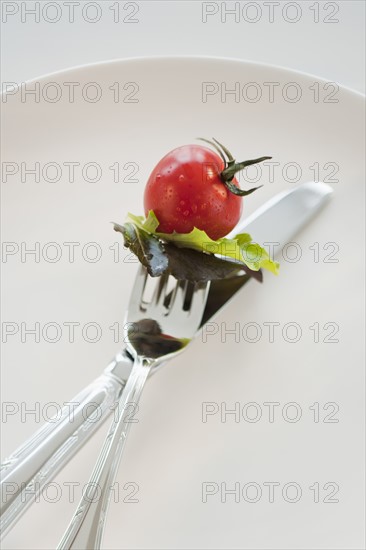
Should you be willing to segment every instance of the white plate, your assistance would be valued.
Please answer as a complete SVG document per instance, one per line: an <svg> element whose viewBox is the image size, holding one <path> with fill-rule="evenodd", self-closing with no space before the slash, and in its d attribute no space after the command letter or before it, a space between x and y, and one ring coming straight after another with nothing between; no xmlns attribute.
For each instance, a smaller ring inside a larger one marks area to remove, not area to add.
<svg viewBox="0 0 366 550"><path fill-rule="evenodd" d="M101 63L50 75L28 85L40 90L39 102L16 91L3 105L3 162L15 162L20 171L3 182L3 241L15 244L14 254L3 258L3 321L19 328L3 347L3 398L22 410L6 417L3 427L3 452L6 456L38 427L43 417L56 412L48 403L63 404L99 373L119 347L110 327L122 322L136 266L127 255L109 221L123 221L127 211L141 213L144 182L157 160L175 146L193 141L196 136L215 137L229 147L239 160L271 154L276 165L272 183L268 166L262 168L263 189L245 200L244 215L248 215L275 193L316 177L329 182L334 188L334 199L296 239L302 255L298 262L283 261L279 278L267 274L263 286L252 282L220 316L218 333L196 341L188 351L148 382L118 477L120 497L111 507L104 543L105 548L362 548L363 395L363 236L364 154L363 96L315 77L268 66L223 59L197 58L156 58ZM56 546L76 505L82 486L86 483L105 431L105 427L58 477L39 502L30 509L4 542L4 548L50 548ZM219 413L202 422L202 408L207 402L241 407L239 423L231 414L222 423ZM250 492L237 503L231 494L221 503L221 483ZM39 162L43 176L37 184L29 173L21 182L21 171ZM87 182L96 172L84 170L87 162L99 163L102 171L101 181ZM236 343L234 334L224 336L222 326L232 330L236 323L248 334ZM219 491L202 503L202 483L211 482ZM39 263L32 255L21 257L23 247L40 246ZM97 323L103 335L93 344L82 339L82 327L89 341L96 336L90 323ZM114 183L111 166L118 161L124 182ZM125 483L138 484L137 503L124 502L133 488ZM69 343L66 322L76 322L74 343ZM39 323L40 343L24 331ZM74 182L70 182L66 162L77 162ZM268 322L277 322L274 341L270 343ZM68 101L69 82L75 82L75 102ZM68 261L69 242L75 242L75 262ZM50 182L57 174L50 161L61 165L61 180ZM277 482L272 504L266 482ZM276 402L274 422L269 422L269 402ZM71 482L79 483L72 503L69 488ZM36 417L26 413L25 407L40 409ZM297 324L303 335L292 344ZM256 422L247 421L256 412L263 416ZM101 261L88 262L99 249ZM296 412L302 416L296 423L288 421ZM96 92L103 94L98 102L90 102ZM239 96L224 93L237 87ZM299 502L290 502L298 488ZM257 342L253 342L258 325L261 331ZM313 342L318 325L320 343ZM61 254L59 261L50 262L56 253ZM313 421L318 406L320 422ZM320 503L313 502L318 487ZM257 489L259 501L251 503ZM119 263L113 260L119 248Z"/></svg>

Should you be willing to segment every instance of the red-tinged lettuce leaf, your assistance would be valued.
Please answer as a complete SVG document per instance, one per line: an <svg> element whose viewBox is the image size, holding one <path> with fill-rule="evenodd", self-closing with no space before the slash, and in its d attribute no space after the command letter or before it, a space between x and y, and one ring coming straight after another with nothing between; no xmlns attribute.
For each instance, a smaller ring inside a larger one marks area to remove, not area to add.
<svg viewBox="0 0 366 550"><path fill-rule="evenodd" d="M215 281L241 274L244 272L251 273L243 263L219 258L212 254L203 253L189 248L183 250L174 244L163 242L156 236L151 234L130 222L128 222L123 225L114 224L114 229L118 232L122 233L125 245L137 256L139 260L147 269L150 275L154 277L159 276L166 272L171 273L175 278L194 282ZM261 280L261 271L254 274L257 279Z"/></svg>
<svg viewBox="0 0 366 550"><path fill-rule="evenodd" d="M129 248L136 255L139 260L147 269L150 275L154 277L160 276L167 271L169 263L168 258L165 252L164 247L161 241L154 237L149 233L136 225L128 222L123 225L114 224L114 229L122 234L124 238L125 246Z"/></svg>
<svg viewBox="0 0 366 550"><path fill-rule="evenodd" d="M172 243L177 247L185 249L185 252L190 249L200 252L204 252L244 264L250 271L258 271L263 268L277 275L279 268L279 264L271 259L265 249L258 244L254 242L249 234L243 233L239 234L232 238L222 238L215 241L210 238L204 231L194 228L190 233L184 234L175 233L169 234L156 232L159 222L153 211L150 211L147 218L128 214L127 222L132 223L141 229L161 239L165 242Z"/></svg>

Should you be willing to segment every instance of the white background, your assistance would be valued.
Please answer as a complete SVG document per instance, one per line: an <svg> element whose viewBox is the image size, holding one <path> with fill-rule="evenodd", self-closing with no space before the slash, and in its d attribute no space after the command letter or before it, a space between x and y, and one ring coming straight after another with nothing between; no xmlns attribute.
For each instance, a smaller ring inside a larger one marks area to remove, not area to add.
<svg viewBox="0 0 366 550"><path fill-rule="evenodd" d="M2 2L3 19L7 23L2 25L2 80L20 82L52 72L83 64L121 58L154 55L204 55L237 58L279 65L313 74L363 92L365 88L365 4L364 0L329 2L302 1L298 2L209 2L206 9L201 1L156 1L132 2L138 6L138 13L129 17L137 23L123 22L135 9L120 1L120 23L113 23L114 12L110 8L117 2L107 1L97 2L100 12L98 21L92 24L84 19L98 18L96 8L84 6L91 3L82 0L74 3L74 22L70 22L71 7L62 2L40 2L40 23L35 22L35 16L26 11L34 9L35 2ZM205 24L202 20L204 11L217 10L217 14L209 15ZM240 9L236 16L225 12L233 9L236 3ZM13 15L5 16L5 11L19 10ZM55 24L44 20L60 19ZM273 22L270 22L270 13L273 9ZM49 4L58 4L58 10ZM319 22L315 23L317 10Z"/></svg>

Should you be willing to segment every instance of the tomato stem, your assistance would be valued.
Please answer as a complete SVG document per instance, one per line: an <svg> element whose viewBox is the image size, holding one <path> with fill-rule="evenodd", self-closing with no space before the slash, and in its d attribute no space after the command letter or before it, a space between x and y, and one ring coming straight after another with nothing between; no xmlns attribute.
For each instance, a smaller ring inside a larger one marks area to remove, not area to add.
<svg viewBox="0 0 366 550"><path fill-rule="evenodd" d="M204 138L196 138L209 144L214 147L222 159L226 168L227 165L227 161L224 155L222 150L218 146L217 144L211 141Z"/></svg>
<svg viewBox="0 0 366 550"><path fill-rule="evenodd" d="M236 173L251 165L271 159L273 157L266 156L255 159L244 161L237 163L228 149L213 137L212 141L204 138L198 138L199 140L204 141L214 147L214 149L218 152L224 163L224 169L220 174L221 180L230 192L239 196L245 196L250 194L262 186L255 187L248 190L242 190L232 183L231 183Z"/></svg>
<svg viewBox="0 0 366 550"><path fill-rule="evenodd" d="M269 156L265 156L255 159L253 159L236 163L235 161L227 166L221 173L221 177L224 182L232 180L236 173L242 170L248 166L259 163L273 158Z"/></svg>

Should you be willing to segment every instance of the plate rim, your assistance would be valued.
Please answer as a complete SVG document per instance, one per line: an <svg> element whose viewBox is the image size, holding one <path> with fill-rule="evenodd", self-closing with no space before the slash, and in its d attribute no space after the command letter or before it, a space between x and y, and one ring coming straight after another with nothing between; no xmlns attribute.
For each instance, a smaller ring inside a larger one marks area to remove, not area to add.
<svg viewBox="0 0 366 550"><path fill-rule="evenodd" d="M135 62L139 63L143 62L180 61L184 62L191 61L208 61L212 62L216 61L229 63L246 66L257 66L261 68L275 69L292 75L296 75L310 79L314 78L321 82L325 83L334 82L343 91L356 98L361 98L366 99L366 94L352 88L309 72L299 70L281 65L262 62L241 58L221 56L197 55L154 55L150 56L138 56L122 58L117 58L81 64L47 73L33 78L16 83L20 88L29 83L43 81L53 76L58 76L92 68L96 68L100 66L124 63L129 64ZM7 92L0 91L0 98Z"/></svg>

